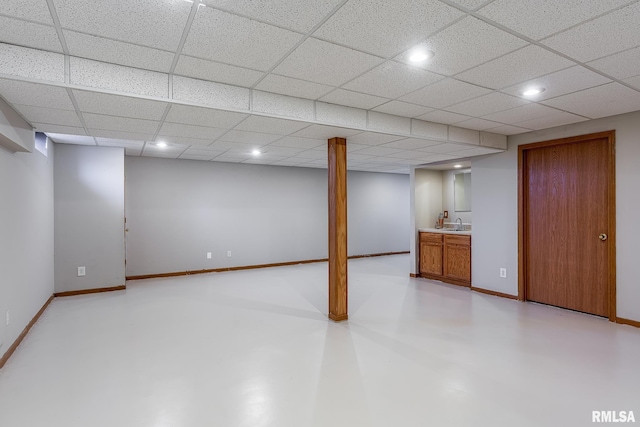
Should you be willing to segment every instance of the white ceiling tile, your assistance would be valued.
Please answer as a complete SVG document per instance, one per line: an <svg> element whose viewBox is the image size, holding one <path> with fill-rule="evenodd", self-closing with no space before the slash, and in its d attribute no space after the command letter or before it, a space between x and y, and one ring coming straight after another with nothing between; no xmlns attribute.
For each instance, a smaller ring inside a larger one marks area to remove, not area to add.
<svg viewBox="0 0 640 427"><path fill-rule="evenodd" d="M222 140L231 142L248 143L254 144L265 145L270 143L280 138L280 135L276 135L265 133L252 132L236 130L232 130L225 134L221 139Z"/></svg>
<svg viewBox="0 0 640 427"><path fill-rule="evenodd" d="M562 126L589 120L583 117L561 111L557 111L554 115L530 119L517 123L517 126L520 126L535 130L545 129L558 126Z"/></svg>
<svg viewBox="0 0 640 427"><path fill-rule="evenodd" d="M39 84L16 81L4 79L0 79L0 94L9 102L13 104L19 104L69 110L74 110L73 103L69 97L66 89L57 87Z"/></svg>
<svg viewBox="0 0 640 427"><path fill-rule="evenodd" d="M31 123L53 124L76 127L83 127L75 111L29 106L14 104L13 106Z"/></svg>
<svg viewBox="0 0 640 427"><path fill-rule="evenodd" d="M271 155L266 153L256 157L252 157L242 162L242 163L247 164L254 164L267 165L277 161L283 160L287 157L281 156Z"/></svg>
<svg viewBox="0 0 640 427"><path fill-rule="evenodd" d="M268 145L271 146L275 146L296 148L305 149L310 149L321 146L322 147L326 147L327 143L327 140L321 139L317 139L297 137L291 137L293 136L280 139Z"/></svg>
<svg viewBox="0 0 640 427"><path fill-rule="evenodd" d="M640 19L640 3L636 3L578 26L544 40L544 44L582 62L586 62L640 45L640 31L638 31L638 23Z"/></svg>
<svg viewBox="0 0 640 427"><path fill-rule="evenodd" d="M302 2L298 0L261 0L257 1L253 0L205 0L202 2L210 6L247 16L253 19L264 21L271 24L288 28L297 31L305 33L312 29L316 25L342 1L340 0L318 0Z"/></svg>
<svg viewBox="0 0 640 427"><path fill-rule="evenodd" d="M74 135L86 135L84 128L78 127L65 126L54 124L50 124L32 123L36 131L47 133Z"/></svg>
<svg viewBox="0 0 640 427"><path fill-rule="evenodd" d="M454 79L449 78L440 81L424 88L402 97L400 100L435 108L442 108L473 98L490 93L491 90Z"/></svg>
<svg viewBox="0 0 640 427"><path fill-rule="evenodd" d="M502 88L563 69L573 66L573 62L535 45L531 45L457 75L456 78L479 85L496 89Z"/></svg>
<svg viewBox="0 0 640 427"><path fill-rule="evenodd" d="M334 88L331 86L325 85L273 74L268 74L256 87L256 89L263 91L276 93L296 97L311 99L316 99L324 95Z"/></svg>
<svg viewBox="0 0 640 427"><path fill-rule="evenodd" d="M320 122L330 123L335 125L359 128L365 128L367 125L367 114L366 110L334 104L332 104L316 101L315 104L315 119Z"/></svg>
<svg viewBox="0 0 640 427"><path fill-rule="evenodd" d="M421 151L434 154L448 154L470 149L470 145L466 145L451 143L446 143L444 144L436 145L418 149Z"/></svg>
<svg viewBox="0 0 640 427"><path fill-rule="evenodd" d="M249 115L246 114L233 112L199 107L195 107L177 104L173 104L165 120L167 122L196 125L201 126L221 128L231 128Z"/></svg>
<svg viewBox="0 0 640 427"><path fill-rule="evenodd" d="M245 151L250 152L252 149L261 147L261 144L245 144L236 142L217 140L207 147L203 146L195 147L201 149L210 149L216 151L223 151L225 152L229 150L236 151L242 149Z"/></svg>
<svg viewBox="0 0 640 427"><path fill-rule="evenodd" d="M91 92L74 90L73 93L79 107L82 112L110 115L159 121L162 117L166 108L167 103L129 97Z"/></svg>
<svg viewBox="0 0 640 427"><path fill-rule="evenodd" d="M152 139L153 135L152 133L131 132L123 131L108 130L94 129L89 129L89 135L99 138L120 139L129 140L144 141Z"/></svg>
<svg viewBox="0 0 640 427"><path fill-rule="evenodd" d="M403 138L398 136L373 132L363 132L358 134L351 136L347 139L347 144L358 144L370 146L375 146L398 140Z"/></svg>
<svg viewBox="0 0 640 427"><path fill-rule="evenodd" d="M225 63L263 71L270 69L273 65L301 40L302 35L283 29L243 17L207 7L200 7L197 13L183 49L184 54Z"/></svg>
<svg viewBox="0 0 640 427"><path fill-rule="evenodd" d="M197 103L214 107L227 108L242 110L249 110L249 103L250 93L249 89L218 83L178 76L173 76L173 95L174 99Z"/></svg>
<svg viewBox="0 0 640 427"><path fill-rule="evenodd" d="M614 77L620 79L624 79L640 75L640 47L638 47L590 62L586 65L588 65Z"/></svg>
<svg viewBox="0 0 640 427"><path fill-rule="evenodd" d="M301 148L283 147L271 145L261 147L261 152L274 156L290 157L295 155L301 152L306 150Z"/></svg>
<svg viewBox="0 0 640 427"><path fill-rule="evenodd" d="M640 90L640 76L636 76L636 77L625 79L624 82L633 86L637 89Z"/></svg>
<svg viewBox="0 0 640 427"><path fill-rule="evenodd" d="M359 130L349 129L338 127L319 125L312 125L295 133L291 136L297 136L305 138L322 139L326 142L328 139L336 137L344 138L348 138L353 135L360 133L362 132Z"/></svg>
<svg viewBox="0 0 640 427"><path fill-rule="evenodd" d="M373 155L369 155L361 154L360 152L356 152L354 153L348 153L347 156L347 163L351 161L358 162L365 162L375 158L377 157ZM400 150L389 149L387 150L392 150L393 153L397 153L403 150Z"/></svg>
<svg viewBox="0 0 640 427"><path fill-rule="evenodd" d="M530 87L541 87L546 90L532 99L538 101L597 86L610 82L610 80L581 66L575 66L548 75L530 80L501 90L503 92L515 96L521 96L520 93Z"/></svg>
<svg viewBox="0 0 640 427"><path fill-rule="evenodd" d="M421 67L442 74L450 76L522 47L528 43L508 33L472 17L467 17L442 31L420 44L420 48L428 49L434 52L435 56L424 63ZM412 50L410 50L398 56L398 59L407 62Z"/></svg>
<svg viewBox="0 0 640 427"><path fill-rule="evenodd" d="M388 101L389 99L367 94L355 92L343 89L337 89L319 99L320 101L352 107L364 109L370 109Z"/></svg>
<svg viewBox="0 0 640 427"><path fill-rule="evenodd" d="M173 136L160 133L155 139L156 143L161 141L171 145L194 146L201 148L206 147L212 144L214 138L194 138L182 136Z"/></svg>
<svg viewBox="0 0 640 427"><path fill-rule="evenodd" d="M454 126L449 126L449 140L454 141L471 144L478 145L480 144L480 136L479 131L475 130L462 128Z"/></svg>
<svg viewBox="0 0 640 427"><path fill-rule="evenodd" d="M373 109L373 110L385 113L395 115L409 117L414 117L422 115L427 113L433 111L433 108L426 107L419 105L405 102L401 101L390 101Z"/></svg>
<svg viewBox="0 0 640 427"><path fill-rule="evenodd" d="M26 2L23 0L2 0L2 14L18 18L35 21L50 25L54 25L46 0L34 0Z"/></svg>
<svg viewBox="0 0 640 427"><path fill-rule="evenodd" d="M36 79L49 81L64 82L65 78L65 71L64 56L61 54L0 43L0 74L7 74Z"/></svg>
<svg viewBox="0 0 640 427"><path fill-rule="evenodd" d="M169 72L174 58L174 53L142 46L132 44L67 30L63 30L64 35L69 51L70 55L111 63L160 72Z"/></svg>
<svg viewBox="0 0 640 427"><path fill-rule="evenodd" d="M208 60L181 55L179 59L174 74L205 80L246 87L251 87L264 73L262 72L240 67L220 63Z"/></svg>
<svg viewBox="0 0 640 427"><path fill-rule="evenodd" d="M310 100L255 90L252 90L252 103L251 107L253 111L282 116L297 118L305 120L314 120L314 102Z"/></svg>
<svg viewBox="0 0 640 427"><path fill-rule="evenodd" d="M136 141L116 139L102 138L95 138L99 146L110 146L128 148L136 148L141 150L144 145L144 141Z"/></svg>
<svg viewBox="0 0 640 427"><path fill-rule="evenodd" d="M62 47L54 27L24 21L0 16L0 40L5 43L18 45L38 49L62 53Z"/></svg>
<svg viewBox="0 0 640 427"><path fill-rule="evenodd" d="M373 111L368 111L368 128L375 130L386 132L390 132L402 134L411 134L411 119L404 117L386 114Z"/></svg>
<svg viewBox="0 0 640 427"><path fill-rule="evenodd" d="M424 115L418 116L419 119L436 123L441 124L455 124L469 119L473 117L441 110L438 110Z"/></svg>
<svg viewBox="0 0 640 427"><path fill-rule="evenodd" d="M618 83L610 83L605 85L562 96L544 101L542 103L570 112L594 119L604 117L640 110L640 92L631 89Z"/></svg>
<svg viewBox="0 0 640 427"><path fill-rule="evenodd" d="M485 4L490 2L494 0L453 0L453 3L455 3L468 9L473 10L474 10Z"/></svg>
<svg viewBox="0 0 640 427"><path fill-rule="evenodd" d="M212 141L222 135L227 130L219 128L179 124L176 123L164 122L161 128L159 134L169 136L202 139L206 139Z"/></svg>
<svg viewBox="0 0 640 427"><path fill-rule="evenodd" d="M160 123L157 121L130 118L88 113L84 113L83 116L88 129L111 130L129 132L149 133L153 134L157 130Z"/></svg>
<svg viewBox="0 0 640 427"><path fill-rule="evenodd" d="M384 156L402 151L401 149L385 146L374 146L366 148L353 152L351 152L359 155Z"/></svg>
<svg viewBox="0 0 640 427"><path fill-rule="evenodd" d="M505 150L501 150L492 148L478 147L480 148L474 148L467 150L459 151L451 154L455 156L454 158L464 158L483 155L499 153Z"/></svg>
<svg viewBox="0 0 640 427"><path fill-rule="evenodd" d="M484 116L483 118L487 120L491 120L505 124L515 125L520 122L527 120L540 118L542 117L551 116L559 112L558 110L536 103L532 103L526 105ZM494 127L500 126L500 124L496 124Z"/></svg>
<svg viewBox="0 0 640 427"><path fill-rule="evenodd" d="M64 28L146 46L169 50L177 49L191 9L191 3L184 1L128 0L113 0L96 2L69 0L53 0L61 24Z"/></svg>
<svg viewBox="0 0 640 427"><path fill-rule="evenodd" d="M320 40L309 38L285 59L274 71L275 73L291 77L302 79L333 86L339 86L359 75L382 62L382 58L370 55Z"/></svg>
<svg viewBox="0 0 640 427"><path fill-rule="evenodd" d="M118 65L105 63L76 57L70 57L70 83L82 86L104 89L135 94L166 98L168 97L168 76L167 74Z"/></svg>
<svg viewBox="0 0 640 427"><path fill-rule="evenodd" d="M290 120L258 116L252 115L240 123L234 128L238 130L283 135L287 135L300 130L308 126L308 123Z"/></svg>
<svg viewBox="0 0 640 427"><path fill-rule="evenodd" d="M532 129L528 129L510 125L504 125L494 128L490 129L491 132L503 135L512 135L524 133L532 131L530 130Z"/></svg>
<svg viewBox="0 0 640 427"><path fill-rule="evenodd" d="M442 144L442 141L434 141L422 139L414 138L407 138L391 142L383 145L385 147L396 148L406 150L413 150L425 148L436 145Z"/></svg>
<svg viewBox="0 0 640 427"><path fill-rule="evenodd" d="M289 159L287 159L282 160L271 163L271 165L278 166L291 166L293 167L303 165L303 164L308 162L308 159L287 158Z"/></svg>
<svg viewBox="0 0 640 427"><path fill-rule="evenodd" d="M344 87L347 89L390 98L396 98L435 82L444 78L443 76L412 66L392 61L388 61L348 83Z"/></svg>
<svg viewBox="0 0 640 427"><path fill-rule="evenodd" d="M153 149L149 149L145 148L142 153L141 155L144 157L153 157L162 158L177 159L180 153L180 151L162 151Z"/></svg>
<svg viewBox="0 0 640 427"><path fill-rule="evenodd" d="M496 0L480 10L480 14L494 21L530 38L537 40L563 30L630 2L630 0L576 0L560 2L556 0ZM523 11L531 11L534 13L523 13Z"/></svg>
<svg viewBox="0 0 640 427"><path fill-rule="evenodd" d="M318 37L357 49L386 57L393 55L418 43L430 34L447 25L462 15L460 11L435 0L396 0L392 1L378 0L354 0L348 2L313 34Z"/></svg>
<svg viewBox="0 0 640 427"><path fill-rule="evenodd" d="M496 92L486 95L448 107L447 108L449 111L474 117L482 117L497 112L528 104L530 102L525 100L505 94Z"/></svg>
<svg viewBox="0 0 640 427"><path fill-rule="evenodd" d="M456 125L464 128L482 131L489 129L494 128L503 124L504 123L496 123L498 122L477 118L467 120L457 123Z"/></svg>
<svg viewBox="0 0 640 427"><path fill-rule="evenodd" d="M328 153L326 152L321 151L317 150L307 150L297 154L295 157L298 158L304 158L312 160L328 161Z"/></svg>
<svg viewBox="0 0 640 427"><path fill-rule="evenodd" d="M353 152L358 151L362 149L370 147L371 145L360 144L354 143L350 140L348 140L347 143L347 152ZM326 151L327 149L326 142L322 141L325 143L320 147L316 147L315 149L322 149Z"/></svg>
<svg viewBox="0 0 640 427"><path fill-rule="evenodd" d="M89 136L81 135L76 135L58 134L51 132L47 132L47 136L51 139L56 143L70 144L85 145L96 145L94 138Z"/></svg>
<svg viewBox="0 0 640 427"><path fill-rule="evenodd" d="M441 139L446 140L448 137L448 126L439 123L435 123L417 119L413 119L411 122L411 134L417 136L436 139Z"/></svg>

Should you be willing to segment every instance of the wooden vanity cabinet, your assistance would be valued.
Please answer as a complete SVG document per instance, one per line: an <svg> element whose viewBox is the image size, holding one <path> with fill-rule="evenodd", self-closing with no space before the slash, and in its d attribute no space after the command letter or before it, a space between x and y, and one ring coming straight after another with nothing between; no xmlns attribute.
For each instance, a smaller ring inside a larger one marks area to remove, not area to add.
<svg viewBox="0 0 640 427"><path fill-rule="evenodd" d="M443 275L443 235L436 233L420 233L420 273L441 276Z"/></svg>
<svg viewBox="0 0 640 427"><path fill-rule="evenodd" d="M471 235L458 235L422 232L419 235L420 276L458 285L470 287L471 283Z"/></svg>

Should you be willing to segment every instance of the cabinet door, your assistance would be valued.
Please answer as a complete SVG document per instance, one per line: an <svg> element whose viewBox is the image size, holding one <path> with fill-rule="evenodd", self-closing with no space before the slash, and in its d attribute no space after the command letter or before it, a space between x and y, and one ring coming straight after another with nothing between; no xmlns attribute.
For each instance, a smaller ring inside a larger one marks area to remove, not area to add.
<svg viewBox="0 0 640 427"><path fill-rule="evenodd" d="M443 273L443 254L442 235L433 234L425 236L421 234L420 245L420 273L441 276Z"/></svg>
<svg viewBox="0 0 640 427"><path fill-rule="evenodd" d="M471 283L471 253L470 236L451 236L447 235L445 239L444 252L445 265L444 266L444 276L450 278L460 280Z"/></svg>

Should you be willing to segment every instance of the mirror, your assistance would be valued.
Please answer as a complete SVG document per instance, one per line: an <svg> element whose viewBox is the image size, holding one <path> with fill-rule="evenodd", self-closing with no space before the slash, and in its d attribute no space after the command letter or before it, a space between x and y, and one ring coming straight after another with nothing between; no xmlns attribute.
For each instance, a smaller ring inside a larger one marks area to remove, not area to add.
<svg viewBox="0 0 640 427"><path fill-rule="evenodd" d="M469 171L454 174L454 208L456 212L471 212L471 172Z"/></svg>

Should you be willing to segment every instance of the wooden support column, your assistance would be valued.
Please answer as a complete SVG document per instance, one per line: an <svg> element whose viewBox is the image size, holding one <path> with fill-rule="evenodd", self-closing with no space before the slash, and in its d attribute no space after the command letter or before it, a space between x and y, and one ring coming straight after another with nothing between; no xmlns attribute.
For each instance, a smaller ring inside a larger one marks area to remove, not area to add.
<svg viewBox="0 0 640 427"><path fill-rule="evenodd" d="M333 138L328 140L328 157L329 207L328 222L329 258L329 318L335 321L342 321L348 319L347 246L347 178L346 155L346 138Z"/></svg>

